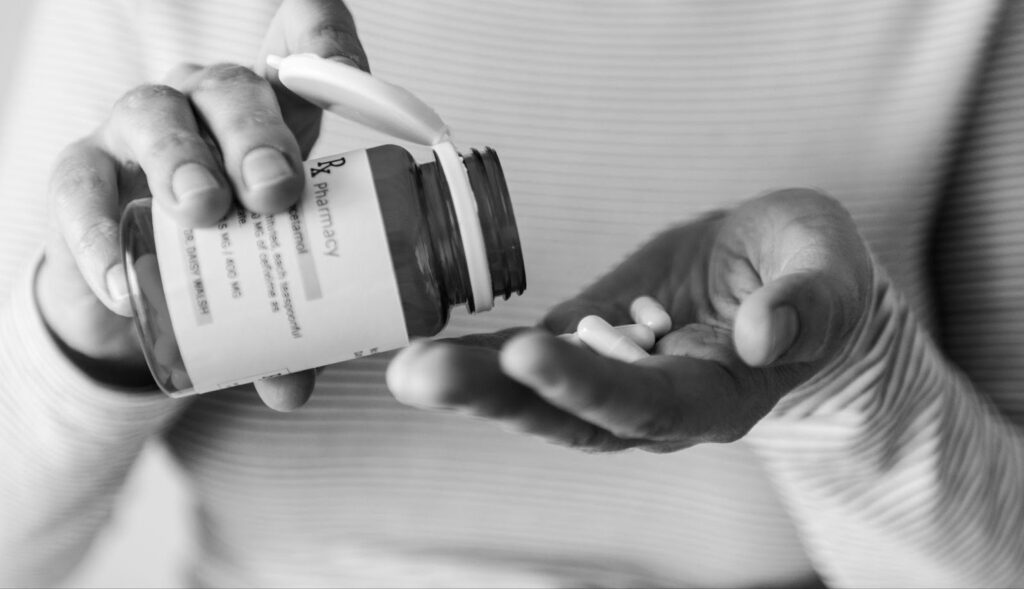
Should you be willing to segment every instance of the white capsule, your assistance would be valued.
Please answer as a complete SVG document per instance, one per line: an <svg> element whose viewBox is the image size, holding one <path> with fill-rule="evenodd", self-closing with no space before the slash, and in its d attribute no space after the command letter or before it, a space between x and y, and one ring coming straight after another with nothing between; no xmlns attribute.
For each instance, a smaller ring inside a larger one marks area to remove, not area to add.
<svg viewBox="0 0 1024 589"><path fill-rule="evenodd" d="M639 346L645 350L649 350L654 347L655 339L654 333L647 326L636 324L630 324L626 325L614 326L614 329L630 339ZM580 339L578 333L568 333L556 336L576 346L585 346L584 342Z"/></svg>
<svg viewBox="0 0 1024 589"><path fill-rule="evenodd" d="M659 302L653 298L648 296L640 296L633 301L630 306L630 314L635 322L649 327L657 337L663 336L671 330L672 324L672 320L670 316Z"/></svg>
<svg viewBox="0 0 1024 589"><path fill-rule="evenodd" d="M648 351L654 347L656 337L654 333L648 326L640 324L628 324L613 327L619 332L627 337L643 349Z"/></svg>
<svg viewBox="0 0 1024 589"><path fill-rule="evenodd" d="M649 356L649 354L634 341L600 317L595 315L590 315L583 318L579 323L577 330L578 337L594 351L606 356L628 362L632 362Z"/></svg>

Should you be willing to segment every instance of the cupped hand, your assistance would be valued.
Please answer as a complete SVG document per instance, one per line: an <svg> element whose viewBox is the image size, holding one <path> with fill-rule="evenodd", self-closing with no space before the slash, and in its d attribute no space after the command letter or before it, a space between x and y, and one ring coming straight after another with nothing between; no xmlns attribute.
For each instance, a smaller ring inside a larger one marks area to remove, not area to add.
<svg viewBox="0 0 1024 589"><path fill-rule="evenodd" d="M267 79L242 66L221 64L207 67L183 65L171 73L165 84L144 85L133 89L116 102L108 119L93 133L63 150L51 176L50 191L59 233L48 245L36 287L41 312L55 337L81 367L99 379L114 384L151 383L130 319L131 311L118 241L120 212L129 201L150 195L184 226L212 226L235 204L261 213L276 213L294 204L303 189L301 162L318 135L321 111L279 86L272 71ZM266 54L312 53L345 61L368 68L351 16L342 2L335 0L286 0L275 15L257 63L262 65ZM312 371L262 381L255 386L266 404L285 411L302 404L309 397L314 381Z"/></svg>
<svg viewBox="0 0 1024 589"><path fill-rule="evenodd" d="M825 369L855 335L867 309L873 264L850 216L838 202L815 191L792 188L748 201L734 210L665 231L580 295L553 308L540 329L509 333L496 344L486 341L417 343L401 352L388 368L387 383L399 400L412 406L451 410L494 420L509 429L537 435L556 443L598 452L638 447L654 451L672 451L705 442L728 442L741 438L789 391ZM614 325L631 323L630 302L644 295L654 297L671 315L672 329L658 340L651 355L628 362L605 356L552 335L573 331L582 317L595 313Z"/></svg>

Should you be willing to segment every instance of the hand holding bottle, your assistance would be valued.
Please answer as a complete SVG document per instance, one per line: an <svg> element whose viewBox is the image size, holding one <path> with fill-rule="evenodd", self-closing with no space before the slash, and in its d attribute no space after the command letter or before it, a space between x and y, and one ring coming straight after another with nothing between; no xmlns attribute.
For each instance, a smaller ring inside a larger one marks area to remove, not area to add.
<svg viewBox="0 0 1024 589"><path fill-rule="evenodd" d="M419 343L399 354L388 369L388 384L399 400L414 406L451 409L494 420L511 429L537 435L556 443L600 451L637 447L668 452L703 442L737 440L770 411L784 394L822 371L837 358L866 315L872 278L871 258L848 213L835 201L811 190L786 190L748 201L735 210L665 231L580 295L554 308L543 324L553 334L575 331L582 317L596 314L615 326L637 322L629 307L639 296L651 296L669 312L673 329L658 339L652 354L627 362L571 344L544 331L532 330L511 337L499 350L485 346Z"/></svg>
<svg viewBox="0 0 1024 589"><path fill-rule="evenodd" d="M63 150L49 183L60 236L51 240L37 282L38 303L51 330L81 367L100 379L121 385L144 381L149 378L132 330L129 304L118 242L118 223L124 203L150 194L186 226L207 226L216 222L235 201L256 212L279 212L294 203L302 188L301 160L319 133L320 110L276 85L273 74L268 81L245 67L223 64L205 67L187 65L177 68L164 85L143 85L128 92L114 106L110 118L93 133ZM314 53L348 61L366 69L367 63L350 14L341 2L325 0L286 0L275 16L256 63L263 64L266 54ZM268 405L282 410L301 405L312 390L313 374L306 372L261 382L256 387Z"/></svg>

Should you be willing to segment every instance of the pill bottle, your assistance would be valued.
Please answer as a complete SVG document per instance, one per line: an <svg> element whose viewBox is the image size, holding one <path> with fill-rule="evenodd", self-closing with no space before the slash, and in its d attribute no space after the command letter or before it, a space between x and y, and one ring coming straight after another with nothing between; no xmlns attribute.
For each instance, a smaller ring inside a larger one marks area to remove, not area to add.
<svg viewBox="0 0 1024 589"><path fill-rule="evenodd" d="M471 313L489 310L495 298L521 294L526 286L523 256L505 178L496 153L488 148L459 154L451 142L447 128L432 110L407 92L347 66L304 55L273 61L284 84L316 104L405 140L433 146L435 161L418 164L406 149L391 144L305 161L306 186L298 204L273 216L235 209L214 227L190 229L177 226L160 205L147 198L130 202L121 219L121 243L135 323L145 358L160 389L174 397L203 393L273 376L354 359L406 345L411 337L433 336L446 325L452 307L465 304Z"/></svg>

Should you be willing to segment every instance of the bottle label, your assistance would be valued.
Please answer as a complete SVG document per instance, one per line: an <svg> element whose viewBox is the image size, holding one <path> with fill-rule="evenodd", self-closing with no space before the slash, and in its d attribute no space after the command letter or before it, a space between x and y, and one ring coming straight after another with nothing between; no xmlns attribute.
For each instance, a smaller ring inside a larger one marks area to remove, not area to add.
<svg viewBox="0 0 1024 589"><path fill-rule="evenodd" d="M322 366L404 346L409 342L396 278L367 153L356 151L305 162L306 184L300 203L277 215L263 215L236 208L214 228L182 229L158 204L153 207L154 234L161 275L171 321L185 367L197 394L271 376Z"/></svg>

